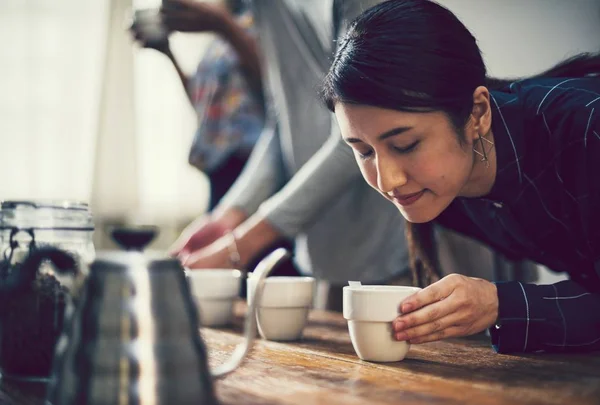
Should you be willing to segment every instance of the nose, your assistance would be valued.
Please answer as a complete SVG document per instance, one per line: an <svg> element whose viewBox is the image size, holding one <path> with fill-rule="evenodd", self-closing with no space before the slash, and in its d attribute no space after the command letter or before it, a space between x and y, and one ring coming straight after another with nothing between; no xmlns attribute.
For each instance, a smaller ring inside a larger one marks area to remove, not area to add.
<svg viewBox="0 0 600 405"><path fill-rule="evenodd" d="M407 183L407 176L405 171L400 163L393 159L381 155L377 157L377 185L380 191L387 194Z"/></svg>

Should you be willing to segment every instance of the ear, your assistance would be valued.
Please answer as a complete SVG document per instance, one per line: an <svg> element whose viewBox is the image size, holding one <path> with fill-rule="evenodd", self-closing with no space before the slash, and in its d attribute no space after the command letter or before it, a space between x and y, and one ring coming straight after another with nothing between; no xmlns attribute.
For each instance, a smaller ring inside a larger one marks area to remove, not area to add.
<svg viewBox="0 0 600 405"><path fill-rule="evenodd" d="M490 94L488 89L483 86L478 86L473 93L473 106L470 118L470 124L466 134L472 142L476 141L479 137L486 135L490 131L492 118L490 100Z"/></svg>

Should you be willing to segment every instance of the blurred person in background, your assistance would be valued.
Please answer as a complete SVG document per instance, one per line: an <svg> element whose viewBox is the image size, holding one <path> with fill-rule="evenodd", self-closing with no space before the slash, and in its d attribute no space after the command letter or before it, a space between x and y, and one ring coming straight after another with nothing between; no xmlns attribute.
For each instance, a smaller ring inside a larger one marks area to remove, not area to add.
<svg viewBox="0 0 600 405"><path fill-rule="evenodd" d="M173 0L163 5L164 22L170 30L189 32L215 32L236 49L248 81L255 90L264 88L268 123L241 176L212 212L197 219L182 234L171 250L190 268L247 267L252 257L283 238L295 238L295 261L301 272L328 282L330 291L327 308L341 310L341 287L351 280L373 283L397 282L408 274L408 260L404 231L404 222L398 212L363 181L350 149L342 141L331 113L321 107L314 90L326 72L339 35L343 34L347 22L378 1L356 0L257 0L252 2L252 10L256 23L258 42L225 10L207 3L188 0Z"/></svg>
<svg viewBox="0 0 600 405"><path fill-rule="evenodd" d="M134 38L144 47L157 50L167 56L172 63L182 83L185 93L196 113L198 126L189 152L189 163L207 175L210 183L210 193L209 210L213 210L240 174L264 126L264 108L262 88L247 82L243 63L232 45L219 36L212 39L198 64L194 75L188 76L182 69L172 50L167 36L158 40L149 39L145 34L143 24L134 22L131 28ZM243 0L225 0L209 7L223 7L249 36L253 37L253 18Z"/></svg>
<svg viewBox="0 0 600 405"><path fill-rule="evenodd" d="M248 67L248 52L240 48L241 44L233 44L218 35L212 39L200 60L193 76L189 76L184 72L171 49L167 33L158 40L151 40L145 33L143 22L133 23L130 29L135 39L144 47L157 50L167 56L172 63L180 79L186 94L197 115L198 126L189 152L189 163L207 175L210 185L209 211L212 211L239 176L246 163L255 144L265 126L265 113L263 92L259 79L253 79L258 72L250 73L246 71ZM254 39L253 17L246 3L242 0L225 0L212 4L193 4L205 17L217 10L227 13L248 38ZM274 244L258 252L251 259L250 266L254 266L270 249L281 246L291 249L293 243L287 238L283 238ZM298 275L292 262L288 261L278 267L274 274L279 275ZM207 30L186 29L186 23L179 18L179 30L185 32L210 32L215 30ZM185 11L189 2L182 2L179 7L188 18L196 16ZM169 14L167 18L177 18L178 14ZM176 9L179 5L175 0L171 5Z"/></svg>

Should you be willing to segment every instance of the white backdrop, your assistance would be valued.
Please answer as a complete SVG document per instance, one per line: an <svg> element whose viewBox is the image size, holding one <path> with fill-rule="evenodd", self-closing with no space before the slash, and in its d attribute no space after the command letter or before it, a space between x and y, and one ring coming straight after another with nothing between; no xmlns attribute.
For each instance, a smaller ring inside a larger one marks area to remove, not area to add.
<svg viewBox="0 0 600 405"><path fill-rule="evenodd" d="M176 229L206 209L208 188L204 176L187 164L187 154L195 126L195 116L187 101L175 71L165 57L152 50L140 49L133 45L125 27L125 20L132 7L131 0L1 0L0 5L0 35L3 39L0 55L0 199L76 199L90 202L98 223L109 221L147 222L164 226L163 239L166 245L175 235ZM206 35L174 35L173 48L187 71L193 71L207 39ZM160 0L136 0L132 6L144 7L159 4Z"/></svg>

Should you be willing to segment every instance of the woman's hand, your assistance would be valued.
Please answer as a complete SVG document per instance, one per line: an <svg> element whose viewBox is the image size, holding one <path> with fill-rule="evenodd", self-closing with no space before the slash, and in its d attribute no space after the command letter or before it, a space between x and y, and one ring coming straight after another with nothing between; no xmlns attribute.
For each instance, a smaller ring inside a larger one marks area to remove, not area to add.
<svg viewBox="0 0 600 405"><path fill-rule="evenodd" d="M186 228L173 244L169 251L171 255L176 256L185 264L189 256L198 252L206 248L233 229L246 220L247 216L243 211L235 208L231 208L223 211L212 214L205 215L198 218L189 225Z"/></svg>
<svg viewBox="0 0 600 405"><path fill-rule="evenodd" d="M394 337L400 341L408 341L414 344L435 341L451 337L465 336L480 332L492 326L498 317L498 300L496 286L492 283L482 279L468 277L456 274L452 274L425 288L405 299L400 306L401 315L393 321Z"/></svg>
<svg viewBox="0 0 600 405"><path fill-rule="evenodd" d="M227 234L217 239L209 245L190 254L184 257L180 256L180 259L185 267L192 269L209 268L231 268L235 264L230 260L232 249L236 249L239 256L239 265L243 270L248 265L255 256L278 240L283 236L265 219L258 215L254 215L244 222L235 228L231 233L236 236L234 241L231 235Z"/></svg>
<svg viewBox="0 0 600 405"><path fill-rule="evenodd" d="M182 265L190 269L215 268L215 269L224 268L232 268L233 264L230 259L230 253L229 246L231 242L231 238L226 236L218 239L204 248L198 250L192 254L182 259Z"/></svg>

